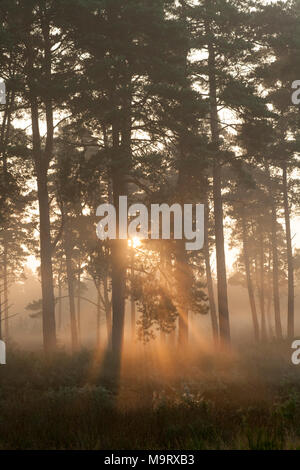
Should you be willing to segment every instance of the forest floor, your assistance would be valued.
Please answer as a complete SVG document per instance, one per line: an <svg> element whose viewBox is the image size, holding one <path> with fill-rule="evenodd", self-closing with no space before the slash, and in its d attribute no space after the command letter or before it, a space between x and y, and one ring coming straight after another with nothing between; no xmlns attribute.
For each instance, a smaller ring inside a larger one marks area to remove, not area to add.
<svg viewBox="0 0 300 470"><path fill-rule="evenodd" d="M119 384L115 382L108 372L99 374L101 367L101 356L86 350L72 356L60 351L50 360L45 360L41 354L9 349L7 365L0 367L0 449L45 449L128 450L139 449L162 450L233 449L300 449L300 367L291 365L291 350L288 344L273 344L265 347L248 347L230 354L212 355L207 352L185 358L169 353L129 354L124 358Z"/></svg>

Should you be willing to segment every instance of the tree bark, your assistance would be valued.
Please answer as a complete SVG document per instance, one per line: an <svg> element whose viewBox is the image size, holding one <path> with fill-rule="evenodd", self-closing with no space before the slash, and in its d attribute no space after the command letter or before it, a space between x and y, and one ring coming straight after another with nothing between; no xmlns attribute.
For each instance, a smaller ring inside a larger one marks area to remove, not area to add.
<svg viewBox="0 0 300 470"><path fill-rule="evenodd" d="M278 251L277 228L277 216L276 205L273 192L272 185L271 177L269 168L267 168L267 174L269 186L269 191L271 207L271 239L272 247L273 269L273 296L275 319L275 326L276 336L278 340L282 339L282 331L281 316L280 307L279 284L279 268Z"/></svg>
<svg viewBox="0 0 300 470"><path fill-rule="evenodd" d="M107 346L110 351L112 347L112 304L109 298L108 289L108 279L106 276L103 283L104 295L104 299L106 316L107 336Z"/></svg>
<svg viewBox="0 0 300 470"><path fill-rule="evenodd" d="M119 233L120 224L119 221L119 197L128 195L128 186L126 182L126 177L129 173L132 165L131 145L132 123L132 77L129 70L127 75L121 78L122 90L122 97L115 105L115 110L117 117L115 121L112 125L113 157L111 168L113 200L117 215L117 233ZM111 240L112 278L112 346L113 372L116 378L119 376L123 346L125 314L126 280L127 264L128 240ZM110 11L112 20L114 21L118 13L115 6ZM112 99L114 103L115 98L113 93Z"/></svg>
<svg viewBox="0 0 300 470"><path fill-rule="evenodd" d="M245 216L244 212L244 208L242 208L242 228L243 248L244 260L246 275L247 285L250 305L252 317L254 338L257 343L259 340L259 325L256 306L254 291L251 274L249 251L247 231Z"/></svg>
<svg viewBox="0 0 300 470"><path fill-rule="evenodd" d="M9 339L9 329L8 310L8 306L9 308L8 301L8 271L7 267L8 263L8 248L7 233L5 230L4 236L4 240L3 267L3 279L4 301L4 306L3 313L4 311L5 333L5 338L7 342Z"/></svg>
<svg viewBox="0 0 300 470"><path fill-rule="evenodd" d="M118 374L121 361L124 335L125 308L126 284L127 252L128 247L127 240L119 240L111 240L112 275L112 346L113 360L115 368L115 373ZM127 195L127 186L125 182L126 155L128 150L128 143L123 143L127 147L125 150L119 143L119 133L114 129L114 145L115 159L120 158L118 154L123 152L123 165L113 163L112 174L113 200L117 215L117 235L119 232L120 225L119 222L119 197Z"/></svg>
<svg viewBox="0 0 300 470"><path fill-rule="evenodd" d="M45 100L47 132L46 142L44 151L42 148L39 125L39 108L36 88L36 84L39 77L36 76L34 62L34 48L32 42L32 38L29 31L26 42L29 97L31 113L32 133L32 147L37 183L39 209L41 274L42 296L43 320L43 335L44 349L47 354L56 349L55 303L54 298L53 276L52 263L52 248L50 226L50 214L48 188L48 173L50 161L53 153L53 138L54 132L52 103L50 99ZM49 87L51 82L51 48L49 38L49 26L43 28L45 43L45 75L49 81Z"/></svg>
<svg viewBox="0 0 300 470"><path fill-rule="evenodd" d="M294 283L294 268L293 253L291 232L290 213L288 189L287 167L285 163L283 166L283 173L282 177L283 181L284 212L285 216L286 236L287 255L288 273L288 322L287 331L289 339L293 339L295 332L294 305L295 292Z"/></svg>
<svg viewBox="0 0 300 470"><path fill-rule="evenodd" d="M209 218L208 213L209 215L208 199L206 199L205 210L205 221L204 225L205 235L204 254L206 271L207 286L209 303L210 309L212 329L212 332L215 345L218 344L219 335L218 334L218 321L215 301L213 283L211 267L210 261L209 238Z"/></svg>
<svg viewBox="0 0 300 470"><path fill-rule="evenodd" d="M272 296L272 278L271 267L272 253L272 249L269 241L268 254L268 266L267 287L268 285L267 292L267 320L269 333L269 337L272 339L275 337L274 334L271 317Z"/></svg>
<svg viewBox="0 0 300 470"><path fill-rule="evenodd" d="M131 337L133 344L136 338L136 305L133 293L131 293L130 305L131 309ZM132 245L131 250L131 290L133 290L134 270L134 248Z"/></svg>
<svg viewBox="0 0 300 470"><path fill-rule="evenodd" d="M220 152L220 136L218 120L217 95L216 70L215 61L215 53L213 45L209 42L208 47L209 59L208 57L209 79L210 107L210 121L212 141L216 155L213 164L213 193L214 205L215 227L216 256L217 266L218 298L219 321L220 337L221 342L225 344L229 344L231 340L228 301L226 263L224 241L223 212L222 189L222 179L221 164L218 160L217 154ZM207 25L207 34L209 29Z"/></svg>
<svg viewBox="0 0 300 470"><path fill-rule="evenodd" d="M52 250L50 230L50 224L49 203L47 183L47 174L38 167L37 176L40 225L40 248L41 270L42 297L43 309L43 335L45 352L47 353L53 351L56 347L55 307L53 283L52 258Z"/></svg>
<svg viewBox="0 0 300 470"><path fill-rule="evenodd" d="M79 268L77 282L77 291L78 289L77 296L77 320L78 338L78 343L80 343L81 333L81 264L79 259Z"/></svg>
<svg viewBox="0 0 300 470"><path fill-rule="evenodd" d="M96 337L96 341L97 347L99 350L101 343L101 305L100 286L100 282L97 287L97 320Z"/></svg>
<svg viewBox="0 0 300 470"><path fill-rule="evenodd" d="M264 262L265 258L264 253L264 244L262 228L260 230L259 245L260 243L260 287L259 291L260 297L261 321L261 337L262 341L266 341L267 337L266 319L265 308L265 297L264 266Z"/></svg>
<svg viewBox="0 0 300 470"><path fill-rule="evenodd" d="M7 149L11 127L12 113L15 96L15 92L10 92L12 93L8 93L7 102L4 114L1 131L1 148L3 167L3 179L4 193L8 180L7 150ZM8 309L9 308L8 301L8 294L9 296L8 287L9 283L8 276L8 236L7 225L3 233L3 279L4 301L4 306L3 313L4 317L5 335L6 340L10 339L9 338L9 332Z"/></svg>
<svg viewBox="0 0 300 470"><path fill-rule="evenodd" d="M192 282L190 269L188 264L187 253L185 249L185 241L184 240L176 242L176 270L177 292L177 308L179 313L178 326L178 345L182 353L184 352L188 345L189 331L189 307L191 295L191 284Z"/></svg>
<svg viewBox="0 0 300 470"><path fill-rule="evenodd" d="M64 249L65 253L67 277L68 289L69 304L70 314L71 336L71 343L72 351L75 352L78 348L78 337L76 316L75 303L75 295L74 282L75 278L74 273L72 255L72 243L70 229L69 225L69 221L65 219Z"/></svg>
<svg viewBox="0 0 300 470"><path fill-rule="evenodd" d="M61 279L59 275L58 286L58 322L58 328L60 331L62 324L62 290Z"/></svg>

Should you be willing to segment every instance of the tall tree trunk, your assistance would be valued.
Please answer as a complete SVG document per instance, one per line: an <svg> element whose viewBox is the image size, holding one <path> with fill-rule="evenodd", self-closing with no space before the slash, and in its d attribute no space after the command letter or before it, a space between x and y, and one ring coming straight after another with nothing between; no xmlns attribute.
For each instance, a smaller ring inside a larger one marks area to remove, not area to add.
<svg viewBox="0 0 300 470"><path fill-rule="evenodd" d="M5 107L3 118L1 125L0 138L0 149L2 156L3 168L4 184L6 184L7 172L7 145L8 145L11 128L11 122L12 118L13 108L15 97L15 91L11 92L8 92L7 97L7 103Z"/></svg>
<svg viewBox="0 0 300 470"><path fill-rule="evenodd" d="M127 242L122 240L117 240L112 242L112 308L113 312L112 333L112 348L116 365L120 365L123 343L125 312L125 288L126 266L126 260L124 255L127 249Z"/></svg>
<svg viewBox="0 0 300 470"><path fill-rule="evenodd" d="M259 291L260 297L261 319L261 337L262 341L266 341L267 337L266 321L265 308L265 294L264 271L264 264L265 259L264 254L264 244L262 228L260 230L259 242L260 246L260 287Z"/></svg>
<svg viewBox="0 0 300 470"><path fill-rule="evenodd" d="M78 338L78 343L80 343L81 333L81 263L79 259L79 268L77 282L77 318Z"/></svg>
<svg viewBox="0 0 300 470"><path fill-rule="evenodd" d="M206 274L208 295L210 310L212 329L213 338L216 346L218 342L218 321L215 301L213 283L211 267L210 259L209 240L209 205L208 198L206 198L205 211L205 220L204 227L205 233L204 256L205 260Z"/></svg>
<svg viewBox="0 0 300 470"><path fill-rule="evenodd" d="M97 325L96 332L97 336L96 341L97 347L99 350L101 343L101 306L100 283L99 283L97 287Z"/></svg>
<svg viewBox="0 0 300 470"><path fill-rule="evenodd" d="M58 287L58 330L60 330L62 325L62 284L60 275L59 274Z"/></svg>
<svg viewBox="0 0 300 470"><path fill-rule="evenodd" d="M131 334L132 342L134 342L136 337L136 303L133 296L131 296Z"/></svg>
<svg viewBox="0 0 300 470"><path fill-rule="evenodd" d="M6 187L8 183L8 171L7 152L7 148L9 141L10 132L11 128L12 112L15 98L15 93L8 93L7 102L4 114L1 131L1 147L3 167L3 176L4 180L3 182L4 192L6 192ZM8 227L4 228L3 243L3 277L4 299L4 306L3 310L5 326L5 337L7 341L9 338L9 330L8 311L9 307L8 302L8 287L9 283L8 276L8 237L9 237L7 228Z"/></svg>
<svg viewBox="0 0 300 470"><path fill-rule="evenodd" d="M175 266L176 290L176 304L179 315L178 322L178 343L181 353L184 353L188 345L189 333L189 310L191 302L191 291L192 275L187 254L185 247L185 240L176 241L175 254L176 259ZM190 171L188 168L189 148L191 143L189 132L184 122L179 132L178 145L179 162L178 160L178 179L176 191L176 198L182 207L188 202L191 177ZM180 13L180 17L183 27L183 33L185 37L185 41L183 41L182 48L179 54L179 58L181 62L182 71L184 75L184 85L186 89L190 88L188 73L189 35L187 13L187 4L186 0L180 0L181 9ZM181 104L183 116L186 111L184 108L185 104L182 98Z"/></svg>
<svg viewBox="0 0 300 470"><path fill-rule="evenodd" d="M288 338L290 339L294 338L295 329L294 308L294 299L295 295L294 288L294 266L293 257L292 240L291 233L290 212L288 192L288 188L287 167L285 163L283 166L283 173L282 177L283 181L284 212L285 216L286 236L287 255L288 273L288 323L287 328Z"/></svg>
<svg viewBox="0 0 300 470"><path fill-rule="evenodd" d="M267 299L266 314L268 330L269 338L272 340L274 337L274 333L272 325L271 316L271 309L272 301L272 297L268 292ZM271 289L271 286L270 287Z"/></svg>
<svg viewBox="0 0 300 470"><path fill-rule="evenodd" d="M117 215L117 234L120 229L119 210L119 197L128 195L128 185L126 181L126 177L130 172L132 164L132 151L131 147L132 131L132 78L129 73L123 83L123 96L121 104L121 111L120 120L112 126L113 144L113 158L111 171L112 177L113 200ZM125 312L126 284L126 276L128 260L127 258L128 250L128 240L117 239L111 242L112 264L112 348L114 368L114 372L117 378L120 371L124 336ZM117 14L115 9L112 16Z"/></svg>
<svg viewBox="0 0 300 470"><path fill-rule="evenodd" d="M132 343L134 343L136 338L136 304L133 293L134 292L131 292L130 307L131 307L131 335ZM130 252L131 250L131 290L132 291L133 291L134 271L134 263L135 259L134 254L134 247L132 246Z"/></svg>
<svg viewBox="0 0 300 470"><path fill-rule="evenodd" d="M47 133L45 149L42 149L39 125L39 111L36 87L37 80L34 62L34 47L32 43L32 38L29 31L26 42L29 96L31 112L32 134L32 149L37 181L39 210L41 275L42 295L43 325L43 333L44 349L47 354L56 349L55 303L54 298L53 276L52 263L52 248L50 226L50 214L48 188L48 171L50 162L53 152L53 139L54 131L52 103L50 99L45 100ZM51 47L49 39L49 25L43 28L45 39L45 76L51 83Z"/></svg>
<svg viewBox="0 0 300 470"><path fill-rule="evenodd" d="M50 224L49 203L47 183L47 173L41 169L39 165L37 167L37 176L40 225L40 249L41 271L42 296L43 318L43 336L45 352L48 353L52 351L56 348L56 336L55 313L55 307L53 281L52 258L52 250L50 230Z"/></svg>
<svg viewBox="0 0 300 470"><path fill-rule="evenodd" d="M7 231L5 231L4 236L4 240L3 267L3 277L4 299L4 306L3 313L4 311L5 333L5 338L7 342L9 338L9 330L8 309L9 308L8 301L8 272L7 268L8 262L8 246L7 235Z"/></svg>
<svg viewBox="0 0 300 470"><path fill-rule="evenodd" d="M218 120L217 95L216 69L215 62L215 53L214 48L209 39L208 47L209 59L208 57L209 79L210 107L210 121L212 140L216 156L213 163L213 193L214 205L215 227L216 256L217 266L218 298L220 341L225 344L229 344L231 340L230 329L229 311L228 306L227 279L224 239L223 214L222 187L222 178L221 165L218 154L220 153L220 136ZM209 36L209 28L207 24L207 30L206 32Z"/></svg>
<svg viewBox="0 0 300 470"><path fill-rule="evenodd" d="M277 218L276 203L274 197L271 178L270 171L267 167L267 174L269 186L269 191L271 207L271 240L272 246L273 268L273 296L275 319L275 325L276 335L277 339L282 339L282 331L281 316L280 307L279 284L279 268L278 251L277 228Z"/></svg>
<svg viewBox="0 0 300 470"><path fill-rule="evenodd" d="M70 229L69 225L69 221L65 219L64 247L66 262L67 279L68 287L68 293L70 314L71 336L71 343L72 351L75 352L78 348L78 337L76 316L75 303L75 297L74 280L75 280L73 267L72 252L72 243Z"/></svg>
<svg viewBox="0 0 300 470"><path fill-rule="evenodd" d="M112 304L109 298L108 289L108 279L106 276L103 282L104 296L105 309L106 317L107 337L107 346L110 351L112 347Z"/></svg>
<svg viewBox="0 0 300 470"><path fill-rule="evenodd" d="M275 337L274 334L271 317L272 296L272 275L271 270L272 250L271 246L270 244L268 251L268 266L267 287L268 285L267 292L267 320L269 333L269 337L272 339Z"/></svg>
<svg viewBox="0 0 300 470"><path fill-rule="evenodd" d="M253 285L251 275L248 240L246 223L244 211L244 208L242 208L242 227L243 249L244 260L246 275L247 285L250 305L252 316L254 338L257 343L259 340L259 324L257 314L255 298Z"/></svg>
<svg viewBox="0 0 300 470"><path fill-rule="evenodd" d="M111 240L112 268L112 346L113 358L115 369L115 373L118 374L121 362L124 334L126 283L127 255L128 244L126 240L119 240ZM119 219L119 197L127 195L127 186L125 182L125 172L123 168L114 164L113 171L113 200L117 215L117 233L119 233L120 226ZM122 145L120 148L116 141L116 135L114 141L114 147L116 152L116 158L118 158L118 153L122 151Z"/></svg>
<svg viewBox="0 0 300 470"><path fill-rule="evenodd" d="M189 332L189 308L191 296L191 284L192 282L190 269L188 264L187 253L185 249L185 241L184 240L176 242L176 270L177 292L177 308L179 313L178 326L178 346L183 354L188 344Z"/></svg>

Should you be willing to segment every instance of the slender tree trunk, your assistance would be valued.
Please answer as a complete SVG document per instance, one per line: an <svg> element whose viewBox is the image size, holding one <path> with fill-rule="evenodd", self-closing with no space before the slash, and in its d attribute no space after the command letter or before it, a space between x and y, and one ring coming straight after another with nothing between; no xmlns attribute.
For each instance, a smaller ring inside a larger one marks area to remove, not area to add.
<svg viewBox="0 0 300 470"><path fill-rule="evenodd" d="M176 243L176 270L177 292L178 296L177 303L177 308L179 313L178 326L178 345L182 353L184 352L188 344L189 332L189 308L191 296L191 286L192 280L187 258L187 253L185 249L185 241L183 240Z"/></svg>
<svg viewBox="0 0 300 470"><path fill-rule="evenodd" d="M132 342L134 342L136 337L136 304L133 296L131 296L131 332Z"/></svg>
<svg viewBox="0 0 300 470"><path fill-rule="evenodd" d="M61 279L59 275L58 286L58 323L58 329L61 330L62 322L62 288Z"/></svg>
<svg viewBox="0 0 300 470"><path fill-rule="evenodd" d="M77 319L78 337L78 341L80 344L81 332L81 263L79 259L79 267L77 283L77 307Z"/></svg>
<svg viewBox="0 0 300 470"><path fill-rule="evenodd" d="M2 156L3 168L4 184L6 184L7 172L7 146L9 141L9 137L11 128L11 124L13 108L15 97L15 93L13 92L9 93L8 91L7 98L7 103L5 107L3 118L1 125L0 138L0 149Z"/></svg>
<svg viewBox="0 0 300 470"><path fill-rule="evenodd" d="M247 285L250 305L252 317L254 336L255 341L258 342L259 340L259 325L256 306L254 291L251 275L248 240L246 223L244 211L244 207L242 210L242 228L243 248L244 260L246 275Z"/></svg>
<svg viewBox="0 0 300 470"><path fill-rule="evenodd" d="M259 289L260 297L261 319L261 337L262 341L266 341L267 337L266 321L265 308L265 293L264 270L265 262L264 251L264 246L263 233L261 228L260 231L260 235L259 239L260 247L260 291Z"/></svg>
<svg viewBox="0 0 300 470"><path fill-rule="evenodd" d="M271 246L269 246L268 253L268 266L267 287L268 285L267 292L267 320L268 324L269 336L272 340L275 337L274 334L271 317L272 296L272 278L271 267L272 251Z"/></svg>
<svg viewBox="0 0 300 470"><path fill-rule="evenodd" d="M9 308L8 301L8 272L7 268L8 262L8 248L7 233L5 230L4 237L4 241L3 268L3 277L4 299L4 307L3 312L4 310L5 332L5 336L7 342L9 338L9 330L8 309Z"/></svg>
<svg viewBox="0 0 300 470"><path fill-rule="evenodd" d="M68 287L68 293L70 314L71 336L71 341L72 351L75 352L78 348L78 337L76 317L75 302L75 298L74 279L75 279L73 267L72 252L72 244L69 225L69 221L65 219L64 247L66 262L67 279Z"/></svg>
<svg viewBox="0 0 300 470"><path fill-rule="evenodd" d="M103 283L104 295L105 310L106 316L107 338L107 346L110 351L112 347L112 304L109 298L108 289L108 279L106 276Z"/></svg>
<svg viewBox="0 0 300 470"><path fill-rule="evenodd" d="M124 96L122 100L122 109L120 121L112 126L113 142L113 159L111 171L112 177L113 200L117 215L117 233L120 229L119 212L119 197L128 195L128 185L126 182L126 177L129 173L132 165L131 144L132 122L132 85L131 81L132 77L129 76L125 78L123 85ZM111 241L112 277L112 346L114 373L116 377L119 375L121 363L124 335L125 313L126 281L128 245L128 241L119 239ZM116 11L112 13L115 15Z"/></svg>
<svg viewBox="0 0 300 470"><path fill-rule="evenodd" d="M112 347L114 362L116 369L116 373L118 373L122 354L124 334L125 310L125 299L126 265L127 240L115 240L111 242L112 250L112 329ZM115 199L115 205L118 214L119 202Z"/></svg>
<svg viewBox="0 0 300 470"><path fill-rule="evenodd" d="M52 103L49 99L45 102L47 133L45 148L46 149L42 150L39 126L39 111L36 87L36 76L34 62L34 48L32 42L32 38L29 32L26 43L28 63L27 61L28 76L29 96L31 112L32 132L32 146L37 182L39 210L40 234L41 283L42 287L43 329L44 350L47 354L56 349L56 336L55 313L52 261L52 248L50 226L50 214L48 188L48 170L53 151L53 138L54 132ZM45 52L45 73L47 78L51 83L51 47L49 43L49 26L44 29L46 49Z"/></svg>
<svg viewBox="0 0 300 470"><path fill-rule="evenodd" d="M284 163L283 170L283 187L284 207L286 234L287 257L288 271L288 327L287 325L288 338L290 339L294 338L295 330L294 307L294 299L295 295L294 288L294 268L293 255L292 242L291 231L290 214L290 210L288 192L288 188L287 167Z"/></svg>
<svg viewBox="0 0 300 470"><path fill-rule="evenodd" d="M185 247L185 240L176 241L175 255L176 257L175 272L177 287L177 307L179 315L178 322L178 347L183 354L188 346L189 332L189 311L191 300L191 291L192 275L190 270L188 257ZM191 177L190 172L187 168L190 140L188 132L183 125L180 132L178 141L179 163L177 189L177 197L182 207L188 202L189 196L190 181ZM188 75L188 58L189 50L188 41L184 43L180 53L181 66L184 74L185 86L189 88ZM180 0L181 10L180 14L185 36L187 40L189 35L188 30L187 7L186 0ZM185 103L182 101L183 114Z"/></svg>
<svg viewBox="0 0 300 470"><path fill-rule="evenodd" d="M168 279L174 279L174 278L176 274L176 263L174 266L172 263L172 241L170 245L166 241L164 242L165 248L165 281L166 287L169 291L169 286L167 280ZM174 349L178 343L178 318L175 318L173 328L169 335L169 343L171 348Z"/></svg>
<svg viewBox="0 0 300 470"><path fill-rule="evenodd" d="M205 260L206 274L208 294L210 310L213 337L215 344L218 344L218 321L215 301L213 283L211 267L210 259L209 240L209 203L207 197L205 207L205 220L204 227L205 233L204 256Z"/></svg>
<svg viewBox="0 0 300 470"><path fill-rule="evenodd" d="M184 353L188 345L189 335L189 310L191 302L192 293L191 291L193 278L189 264L187 252L185 248L185 240L178 240L176 243L175 253L176 259L175 267L176 287L176 297L177 295L176 304L179 315L178 322L178 346L180 349L181 353ZM178 187L186 189L184 186L183 181L187 182L187 180L182 173L179 179ZM183 201L182 206L183 208Z"/></svg>
<svg viewBox="0 0 300 470"><path fill-rule="evenodd" d="M136 336L136 305L133 293L132 291L131 296L131 304L130 302L131 308L131 338L133 343L135 342ZM135 259L134 254L134 248L132 245L131 250L131 290L133 291L134 271L134 263Z"/></svg>
<svg viewBox="0 0 300 470"><path fill-rule="evenodd" d="M270 294L268 293L267 297L267 301L266 314L268 330L269 338L272 340L274 337L274 333L271 320L271 312L272 298Z"/></svg>
<svg viewBox="0 0 300 470"><path fill-rule="evenodd" d="M8 174L7 153L7 149L11 127L12 111L13 106L15 97L15 93L13 92L8 94L7 105L5 109L3 121L1 131L1 147L3 167L3 176L4 180L3 182L4 192L6 192L6 188L8 183ZM8 276L8 236L9 238L7 227L4 229L3 242L3 267L3 276L4 298L4 308L3 310L5 326L5 337L7 341L9 338L9 332L8 309L9 308L8 301L8 287L9 283Z"/></svg>
<svg viewBox="0 0 300 470"><path fill-rule="evenodd" d="M111 240L112 264L112 348L115 370L117 374L120 366L123 345L125 313L125 300L127 257L127 240ZM119 197L122 195L126 195L126 191L123 182L115 175L113 182L114 205L116 209L117 215L119 212ZM119 230L119 220L117 223L117 227Z"/></svg>
<svg viewBox="0 0 300 470"><path fill-rule="evenodd" d="M164 279L165 271L165 264L166 260L164 243L161 240L160 245L159 253L160 259L159 280L160 285L163 290L165 287L165 277ZM167 335L161 326L160 331L160 344L165 346L167 342ZM179 291L177 287L177 296Z"/></svg>
<svg viewBox="0 0 300 470"><path fill-rule="evenodd" d="M53 351L56 347L55 307L53 282L52 259L52 250L50 230L50 222L49 203L47 183L47 176L46 172L41 170L38 165L37 177L38 181L38 197L39 205L40 227L40 249L41 271L42 296L43 316L43 335L45 352L48 353Z"/></svg>
<svg viewBox="0 0 300 470"><path fill-rule="evenodd" d="M5 152L5 148L4 143L5 139L5 135L7 127L8 118L9 110L9 99L8 97L7 102L3 115L3 118L1 124L0 139L1 147L1 151L2 157L3 159L3 155Z"/></svg>
<svg viewBox="0 0 300 470"><path fill-rule="evenodd" d="M272 246L273 268L273 297L275 317L275 325L276 335L277 339L282 339L282 331L281 316L280 307L279 284L279 268L278 251L277 228L277 218L276 203L275 203L270 172L269 168L267 168L267 174L269 185L269 191L271 207L271 240Z"/></svg>
<svg viewBox="0 0 300 470"><path fill-rule="evenodd" d="M96 331L97 337L96 341L97 347L99 350L101 343L101 305L100 286L100 282L97 288L97 326Z"/></svg>
<svg viewBox="0 0 300 470"><path fill-rule="evenodd" d="M222 179L221 164L218 155L220 151L220 137L218 119L217 96L216 68L215 63L215 53L213 45L210 42L208 47L209 57L208 61L209 71L210 112L210 121L212 140L214 146L215 156L213 164L213 193L214 205L215 227L216 256L217 266L218 298L220 341L225 344L229 344L231 340L230 329L229 311L228 306L227 281L226 265L224 241L223 212L222 189ZM207 35L209 29L207 25Z"/></svg>

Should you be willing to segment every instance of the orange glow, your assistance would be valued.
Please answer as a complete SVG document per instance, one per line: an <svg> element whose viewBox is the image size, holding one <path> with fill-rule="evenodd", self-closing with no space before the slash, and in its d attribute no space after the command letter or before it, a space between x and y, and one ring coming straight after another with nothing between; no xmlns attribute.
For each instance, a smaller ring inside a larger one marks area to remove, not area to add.
<svg viewBox="0 0 300 470"><path fill-rule="evenodd" d="M28 256L26 263L25 263L28 268L35 274L37 273L37 269L40 265L40 261L33 255L29 255L31 256Z"/></svg>
<svg viewBox="0 0 300 470"><path fill-rule="evenodd" d="M128 245L129 247L133 247L135 249L141 247L141 240L137 237L132 238L134 239L129 239L128 241Z"/></svg>

